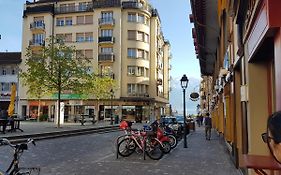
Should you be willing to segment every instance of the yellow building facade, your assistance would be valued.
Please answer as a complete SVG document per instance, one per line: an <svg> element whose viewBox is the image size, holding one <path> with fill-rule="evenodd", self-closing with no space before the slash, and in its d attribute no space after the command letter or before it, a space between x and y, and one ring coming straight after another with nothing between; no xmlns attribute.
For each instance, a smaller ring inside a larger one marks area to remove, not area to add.
<svg viewBox="0 0 281 175"><path fill-rule="evenodd" d="M65 106L64 111L65 120L71 121L76 117L82 114L87 114L95 117L96 120L106 120L110 119L111 112L118 114L120 119L126 119L139 122L154 119L165 113L165 107L169 103L170 83L169 75L170 67L170 43L165 39L161 30L161 22L158 12L145 0L134 1L122 0L95 0L91 1L79 0L74 1L68 0L57 1L49 0L41 0L34 2L25 4L23 19L22 60L21 69L25 71L26 48L31 47L34 51L45 45L45 39L51 36L62 37L67 45L75 46L80 53L91 59L90 70L104 76L109 76L116 80L118 88L113 94L112 99L102 99L98 100L94 99L83 100L72 94L63 93L62 98ZM19 95L20 101L19 114L28 117L32 115L36 115L38 108L38 100L29 98L25 88L21 86ZM51 120L54 117L55 109L55 99L51 97L44 97L41 102L42 108L41 113L48 115Z"/></svg>
<svg viewBox="0 0 281 175"><path fill-rule="evenodd" d="M212 115L214 121L213 126L224 140L233 161L237 168L240 168L244 174L255 174L253 168L247 168L245 161L250 159L256 162L262 162L263 160L274 161L267 146L261 139L261 134L266 132L266 122L269 115L276 111L281 110L280 81L280 31L281 23L279 19L280 13L281 2L273 0L251 0L247 1L239 0L216 0L211 2L204 0L200 0L191 2L192 10L190 20L194 25L193 34L195 49L200 63L201 73L203 77L207 77L212 80L210 89L201 88L201 94L209 94L208 109L205 105L201 105L201 111L209 110ZM275 163L268 163L271 165L260 169L263 169L270 174L279 174L274 169ZM204 104L207 98L201 98L201 104ZM204 78L201 84L203 88L206 81Z"/></svg>

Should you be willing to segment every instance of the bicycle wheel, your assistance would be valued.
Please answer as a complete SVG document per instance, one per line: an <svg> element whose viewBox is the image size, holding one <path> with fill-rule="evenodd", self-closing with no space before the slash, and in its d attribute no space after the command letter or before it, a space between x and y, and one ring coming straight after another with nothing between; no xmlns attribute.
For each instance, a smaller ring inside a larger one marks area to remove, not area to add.
<svg viewBox="0 0 281 175"><path fill-rule="evenodd" d="M171 146L169 142L167 141L162 141L163 148L162 149L163 153L166 154L170 152L171 150Z"/></svg>
<svg viewBox="0 0 281 175"><path fill-rule="evenodd" d="M136 148L136 144L134 140L130 138L126 138L122 140L121 140L119 144L118 142L118 154L124 157L128 157L129 156L133 153Z"/></svg>
<svg viewBox="0 0 281 175"><path fill-rule="evenodd" d="M176 147L178 143L178 142L175 136L171 135L167 135L169 138L169 142L171 146L172 149Z"/></svg>
<svg viewBox="0 0 281 175"><path fill-rule="evenodd" d="M154 160L158 160L162 158L164 153L163 154L163 149L161 144L160 141L159 141L154 138L150 138L150 139L146 141L146 153L148 156L149 157Z"/></svg>
<svg viewBox="0 0 281 175"><path fill-rule="evenodd" d="M18 172L14 175L39 175L40 173L40 168L32 167L34 168L19 168L19 172Z"/></svg>

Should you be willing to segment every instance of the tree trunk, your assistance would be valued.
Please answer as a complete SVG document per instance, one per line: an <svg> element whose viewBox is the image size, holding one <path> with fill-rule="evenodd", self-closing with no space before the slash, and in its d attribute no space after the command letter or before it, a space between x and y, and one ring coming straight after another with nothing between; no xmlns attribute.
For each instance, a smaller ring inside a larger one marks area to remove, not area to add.
<svg viewBox="0 0 281 175"><path fill-rule="evenodd" d="M59 86L58 97L58 116L57 121L58 119L57 123L57 127L60 128L60 108L61 94L61 89Z"/></svg>
<svg viewBox="0 0 281 175"><path fill-rule="evenodd" d="M38 123L40 121L40 117L41 105L41 99L39 99L38 102L38 108L37 121Z"/></svg>

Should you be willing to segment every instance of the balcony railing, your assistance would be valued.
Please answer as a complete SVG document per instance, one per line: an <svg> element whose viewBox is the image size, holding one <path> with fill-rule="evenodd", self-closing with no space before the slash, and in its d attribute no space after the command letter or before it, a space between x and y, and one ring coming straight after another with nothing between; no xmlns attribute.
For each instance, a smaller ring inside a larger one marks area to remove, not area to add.
<svg viewBox="0 0 281 175"><path fill-rule="evenodd" d="M55 13L58 14L66 13L81 12L93 11L93 4L91 3L88 4L83 6L79 5L72 6L62 7L56 7L55 9Z"/></svg>
<svg viewBox="0 0 281 175"><path fill-rule="evenodd" d="M141 3L132 1L124 1L126 2L122 2L122 8L125 9L138 9L143 10L149 12L151 12L151 7L149 6L145 6Z"/></svg>
<svg viewBox="0 0 281 175"><path fill-rule="evenodd" d="M29 42L29 46L45 46L45 41L43 40L30 40Z"/></svg>
<svg viewBox="0 0 281 175"><path fill-rule="evenodd" d="M32 22L30 25L30 29L40 29L44 30L45 28L45 23L40 21L41 22Z"/></svg>
<svg viewBox="0 0 281 175"><path fill-rule="evenodd" d="M131 97L149 97L149 94L147 93L139 93L131 92L133 93L128 93L128 96Z"/></svg>
<svg viewBox="0 0 281 175"><path fill-rule="evenodd" d="M111 18L99 18L99 25L114 25L115 23L115 22L114 18L110 17Z"/></svg>
<svg viewBox="0 0 281 175"><path fill-rule="evenodd" d="M98 62L114 62L114 57L115 57L113 53L102 53L98 55Z"/></svg>
<svg viewBox="0 0 281 175"><path fill-rule="evenodd" d="M104 37L99 37L98 40L99 43L114 43L114 37L108 36Z"/></svg>
<svg viewBox="0 0 281 175"><path fill-rule="evenodd" d="M94 1L93 4L93 8L98 8L113 7L121 7L121 1L119 0L101 0L99 1Z"/></svg>

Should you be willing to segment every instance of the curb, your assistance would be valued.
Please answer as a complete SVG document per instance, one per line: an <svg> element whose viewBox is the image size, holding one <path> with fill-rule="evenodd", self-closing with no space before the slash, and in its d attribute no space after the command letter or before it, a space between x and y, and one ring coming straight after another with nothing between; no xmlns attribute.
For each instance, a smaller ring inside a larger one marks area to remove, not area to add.
<svg viewBox="0 0 281 175"><path fill-rule="evenodd" d="M60 131L48 132L32 134L28 134L16 136L14 136L2 137L7 139L13 144L19 143L26 142L27 139L30 138L34 139L35 141L38 140L49 139L63 137L68 137L72 136L88 134L97 133L103 133L119 131L119 126L104 126L102 127L89 128L81 129L66 130Z"/></svg>

